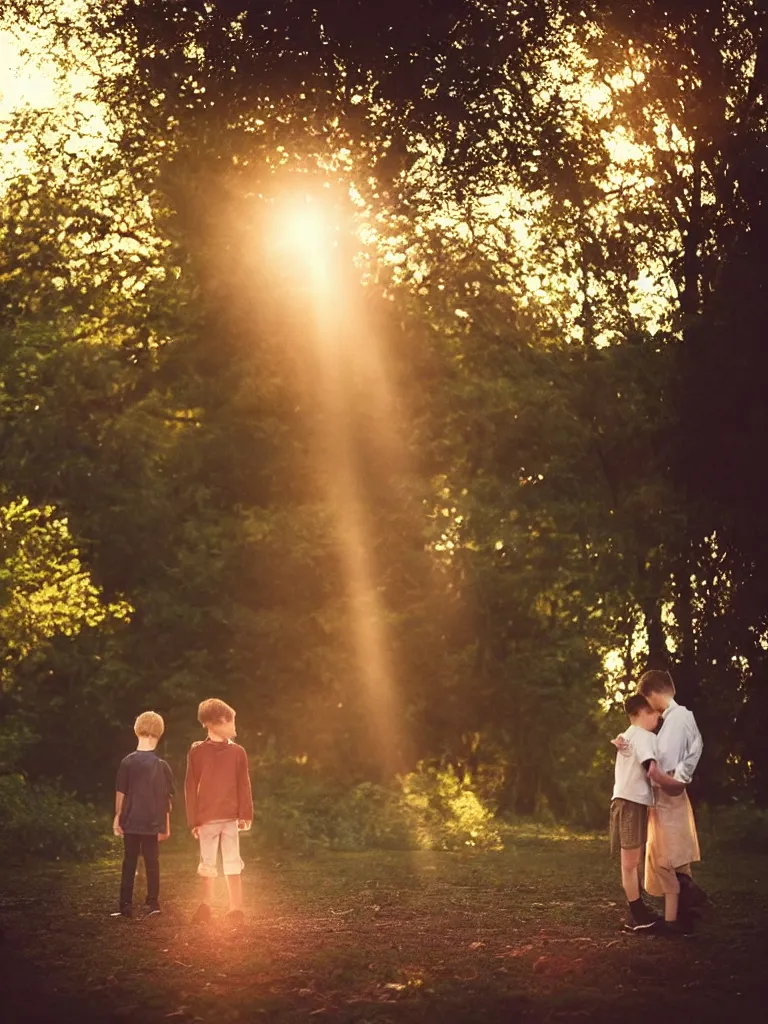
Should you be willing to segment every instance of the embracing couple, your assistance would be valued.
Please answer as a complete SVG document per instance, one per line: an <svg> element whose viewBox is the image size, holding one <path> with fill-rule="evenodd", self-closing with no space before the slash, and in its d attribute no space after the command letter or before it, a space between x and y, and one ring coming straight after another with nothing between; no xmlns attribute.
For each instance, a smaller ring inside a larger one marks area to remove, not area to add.
<svg viewBox="0 0 768 1024"><path fill-rule="evenodd" d="M703 749L702 738L692 712L675 701L675 687L669 672L651 669L642 676L636 693L626 699L624 706L630 720L630 727L612 742L617 748L614 789L610 817L611 850L620 850L622 882L628 903L628 930L684 934L692 930L692 915L706 900L706 896L691 878L691 863L701 860L694 817L687 791ZM664 899L664 920L657 918L643 901L640 888L643 872L645 892Z"/></svg>

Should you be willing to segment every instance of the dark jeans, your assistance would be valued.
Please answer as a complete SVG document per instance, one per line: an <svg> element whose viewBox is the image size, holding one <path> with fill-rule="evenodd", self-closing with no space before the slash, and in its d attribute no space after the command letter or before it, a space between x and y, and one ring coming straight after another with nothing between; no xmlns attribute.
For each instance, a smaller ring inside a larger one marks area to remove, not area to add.
<svg viewBox="0 0 768 1024"><path fill-rule="evenodd" d="M121 909L132 905L134 882L139 856L143 856L145 867L147 886L146 904L151 907L157 907L159 896L159 846L157 833L149 835L126 833L124 837L124 858L123 862L120 895L120 903Z"/></svg>

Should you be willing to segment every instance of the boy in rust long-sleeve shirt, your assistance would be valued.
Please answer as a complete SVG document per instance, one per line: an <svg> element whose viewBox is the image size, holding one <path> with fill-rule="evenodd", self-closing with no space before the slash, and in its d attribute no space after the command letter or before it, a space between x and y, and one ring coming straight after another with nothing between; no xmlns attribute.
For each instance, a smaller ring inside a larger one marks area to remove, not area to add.
<svg viewBox="0 0 768 1024"><path fill-rule="evenodd" d="M234 709L219 699L207 699L198 706L198 719L208 732L207 740L193 744L188 754L185 787L187 821L193 835L200 843L200 859L198 870L203 886L203 900L195 915L195 922L210 921L214 886L217 873L217 857L220 846L229 897L229 920L237 925L243 921L241 875L243 864L239 850L239 832L251 828L253 809L246 751L233 741L236 734Z"/></svg>

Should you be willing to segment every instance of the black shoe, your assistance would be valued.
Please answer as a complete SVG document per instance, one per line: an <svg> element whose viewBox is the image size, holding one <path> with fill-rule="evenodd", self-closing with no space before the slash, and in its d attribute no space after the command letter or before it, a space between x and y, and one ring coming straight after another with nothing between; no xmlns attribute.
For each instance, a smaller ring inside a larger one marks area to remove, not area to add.
<svg viewBox="0 0 768 1024"><path fill-rule="evenodd" d="M245 916L242 910L238 909L234 910L230 910L226 916L226 920L229 925L238 928L243 926L245 922Z"/></svg>
<svg viewBox="0 0 768 1024"><path fill-rule="evenodd" d="M121 906L120 910L116 912L110 914L111 917L117 917L132 918L133 914L132 905L125 905Z"/></svg>
<svg viewBox="0 0 768 1024"><path fill-rule="evenodd" d="M660 922L659 928L657 929L657 933L665 937L678 939L687 937L692 932L684 921L678 920L672 922L664 920Z"/></svg>
<svg viewBox="0 0 768 1024"><path fill-rule="evenodd" d="M707 894L697 885L692 880L689 875L679 872L677 876L680 886L680 908L688 911L698 909L705 905L708 901Z"/></svg>
<svg viewBox="0 0 768 1024"><path fill-rule="evenodd" d="M624 930L635 931L642 931L655 928L658 924L660 920L645 904L641 898L628 904L628 919Z"/></svg>
<svg viewBox="0 0 768 1024"><path fill-rule="evenodd" d="M161 912L159 905L155 903L147 905L145 916L146 918L150 918L158 916L162 913Z"/></svg>
<svg viewBox="0 0 768 1024"><path fill-rule="evenodd" d="M192 919L192 923L197 924L206 924L210 922L212 915L211 907L207 903L202 903L197 909Z"/></svg>
<svg viewBox="0 0 768 1024"><path fill-rule="evenodd" d="M624 924L622 929L626 932L638 935L656 935L660 930L664 922L658 919L646 925L639 926L633 922Z"/></svg>
<svg viewBox="0 0 768 1024"><path fill-rule="evenodd" d="M694 913L686 910L679 911L677 923L678 929L683 935L690 935L694 933L695 927Z"/></svg>
<svg viewBox="0 0 768 1024"><path fill-rule="evenodd" d="M660 929L664 922L657 918L645 924L638 924L632 919L623 925L623 931L635 934L656 934Z"/></svg>

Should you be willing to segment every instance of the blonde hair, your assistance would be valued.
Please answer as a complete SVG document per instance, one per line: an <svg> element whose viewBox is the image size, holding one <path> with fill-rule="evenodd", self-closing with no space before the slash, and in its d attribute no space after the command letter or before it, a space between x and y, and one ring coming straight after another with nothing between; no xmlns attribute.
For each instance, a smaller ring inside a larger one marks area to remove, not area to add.
<svg viewBox="0 0 768 1024"><path fill-rule="evenodd" d="M229 722L233 720L236 713L233 708L220 699L210 698L200 702L198 709L198 721L204 726L214 725L223 722Z"/></svg>
<svg viewBox="0 0 768 1024"><path fill-rule="evenodd" d="M137 737L148 737L155 738L159 740L162 736L165 728L163 718L157 713L153 711L146 711L138 716L134 725L134 731Z"/></svg>

